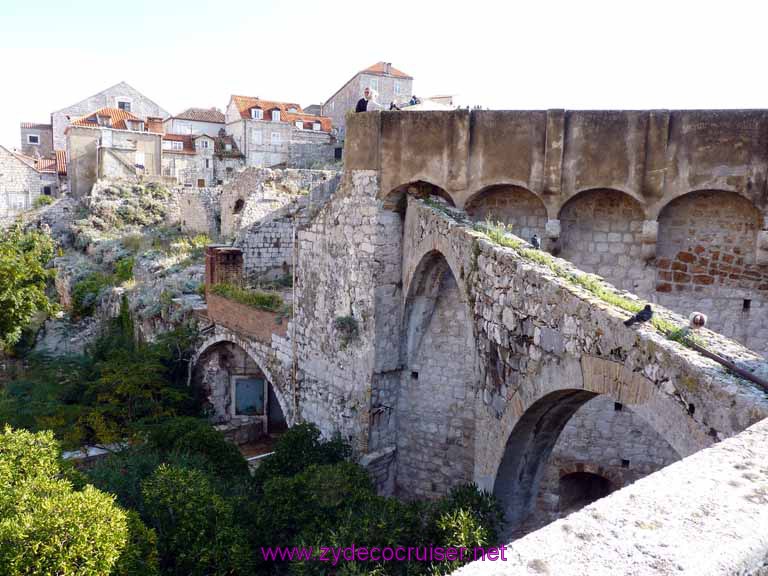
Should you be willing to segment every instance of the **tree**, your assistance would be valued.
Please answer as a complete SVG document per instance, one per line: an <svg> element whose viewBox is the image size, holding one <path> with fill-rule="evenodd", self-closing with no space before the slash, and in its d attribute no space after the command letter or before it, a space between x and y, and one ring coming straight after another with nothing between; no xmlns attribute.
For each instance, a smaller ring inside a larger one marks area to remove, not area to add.
<svg viewBox="0 0 768 576"><path fill-rule="evenodd" d="M75 490L71 482L62 478L58 460L58 446L50 432L33 433L6 427L0 435L0 573L10 576L46 574L76 574L80 576L99 576L110 573L126 547L128 530L125 512L114 503L114 497L87 485L83 490Z"/></svg>
<svg viewBox="0 0 768 576"><path fill-rule="evenodd" d="M21 339L22 331L38 312L51 313L55 308L46 295L45 291L47 283L55 274L55 270L46 268L47 263L54 257L54 243L50 236L40 231L23 231L19 224L4 233L0 240L0 348L7 350Z"/></svg>

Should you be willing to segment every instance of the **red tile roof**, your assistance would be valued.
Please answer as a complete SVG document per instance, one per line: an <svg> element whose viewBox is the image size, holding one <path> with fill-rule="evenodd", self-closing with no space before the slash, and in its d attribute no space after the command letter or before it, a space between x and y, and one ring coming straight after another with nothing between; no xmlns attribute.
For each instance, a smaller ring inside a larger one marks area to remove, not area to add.
<svg viewBox="0 0 768 576"><path fill-rule="evenodd" d="M57 159L53 158L38 158L26 155L19 152L13 152L13 155L28 166L41 173L50 173L57 174Z"/></svg>
<svg viewBox="0 0 768 576"><path fill-rule="evenodd" d="M251 109L259 108L265 111L265 119L268 120L267 114L270 110L279 109L281 121L293 123L297 121L308 122L320 122L323 131L330 132L332 124L332 120L328 117L316 116L304 113L299 104L264 100L252 97L232 95L232 99L240 112L242 118L247 119L251 119ZM298 112L288 112L290 108L295 108Z"/></svg>
<svg viewBox="0 0 768 576"><path fill-rule="evenodd" d="M52 125L50 124L35 123L27 122L22 122L19 126L23 129L31 129L48 130L52 130Z"/></svg>
<svg viewBox="0 0 768 576"><path fill-rule="evenodd" d="M184 154L195 154L196 152L193 141L193 136L191 135L171 134L167 133L162 136L163 141L178 141L183 143L183 149L170 149L163 148L163 154L167 153Z"/></svg>
<svg viewBox="0 0 768 576"><path fill-rule="evenodd" d="M57 171L59 175L67 175L67 155L65 150L55 150L56 158L56 163Z"/></svg>
<svg viewBox="0 0 768 576"><path fill-rule="evenodd" d="M391 66L391 64L381 61L361 71L361 73L388 75L395 77L408 79L412 79L411 76ZM387 71L387 66L389 66L389 71Z"/></svg>
<svg viewBox="0 0 768 576"><path fill-rule="evenodd" d="M173 117L177 119L215 123L225 123L225 114L214 108L207 109L201 108L188 108L188 109Z"/></svg>
<svg viewBox="0 0 768 576"><path fill-rule="evenodd" d="M143 120L127 111L114 108L101 108L91 113L76 119L72 120L70 124L74 126L99 127L97 120L97 116L109 116L111 119L111 128L116 129L127 130L126 120L132 120L144 122Z"/></svg>

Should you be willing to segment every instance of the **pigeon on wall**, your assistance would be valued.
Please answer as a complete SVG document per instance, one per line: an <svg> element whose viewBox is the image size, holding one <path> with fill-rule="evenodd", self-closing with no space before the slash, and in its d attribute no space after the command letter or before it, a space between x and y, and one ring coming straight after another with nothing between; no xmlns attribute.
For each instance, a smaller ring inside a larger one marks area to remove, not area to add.
<svg viewBox="0 0 768 576"><path fill-rule="evenodd" d="M644 308L640 311L624 322L624 326L630 326L637 323L643 323L648 321L653 317L653 312L650 304L646 304Z"/></svg>
<svg viewBox="0 0 768 576"><path fill-rule="evenodd" d="M534 234L530 241L530 244L534 247L532 248L537 249L537 250L541 248L541 245L539 237L535 234Z"/></svg>

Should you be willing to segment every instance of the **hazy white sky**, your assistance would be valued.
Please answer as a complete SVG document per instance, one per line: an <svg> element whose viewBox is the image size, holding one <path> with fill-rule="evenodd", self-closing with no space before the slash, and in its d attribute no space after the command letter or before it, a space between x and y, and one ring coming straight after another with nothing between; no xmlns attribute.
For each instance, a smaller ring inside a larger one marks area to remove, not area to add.
<svg viewBox="0 0 768 576"><path fill-rule="evenodd" d="M0 145L19 146L19 121L48 122L49 114L124 79L173 114L191 106L224 108L233 93L309 104L323 101L359 70L382 59L414 76L414 91L420 96L455 93L460 103L500 109L591 108L764 108L768 85L766 70L766 9L759 0L683 1L511 0L466 2L411 0L391 2L234 0L213 2L190 0L77 0L0 0Z"/></svg>

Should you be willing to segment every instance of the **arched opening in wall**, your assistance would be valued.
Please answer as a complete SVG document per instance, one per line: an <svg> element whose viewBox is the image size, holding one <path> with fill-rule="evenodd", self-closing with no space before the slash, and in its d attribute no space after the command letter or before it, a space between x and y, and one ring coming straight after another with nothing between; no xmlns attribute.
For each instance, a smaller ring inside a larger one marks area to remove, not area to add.
<svg viewBox="0 0 768 576"><path fill-rule="evenodd" d="M425 255L416 269L406 301L403 341L401 379L398 398L398 457L397 492L404 497L435 498L444 495L453 487L471 481L474 467L475 420L472 405L477 381L474 340L470 320L470 312L454 273L443 255L435 251Z"/></svg>
<svg viewBox="0 0 768 576"><path fill-rule="evenodd" d="M752 202L736 193L710 190L689 193L673 200L662 209L658 218L658 230L655 291L659 302L687 316L693 310L708 314L708 327L737 339L759 352L768 354L768 341L757 336L768 328L768 266L756 265L757 241L762 222L762 215Z"/></svg>
<svg viewBox="0 0 768 576"><path fill-rule="evenodd" d="M273 384L247 351L232 341L222 341L212 345L199 355L192 372L192 386L199 409L213 424L221 427L227 437L240 446L243 451L252 455L269 451L276 437L287 428L285 414Z"/></svg>
<svg viewBox="0 0 768 576"><path fill-rule="evenodd" d="M420 181L399 186L382 197L380 206L377 212L373 240L374 248L375 318L375 362L371 401L372 411L369 446L370 451L393 446L396 441L395 403L400 385L400 354L403 325L402 321L403 307L403 274L402 270L404 225L408 194L424 197L441 198L452 204L449 196L439 187Z"/></svg>
<svg viewBox="0 0 768 576"><path fill-rule="evenodd" d="M608 495L612 490L612 484L607 478L590 472L574 472L559 478L559 509L562 515L576 511L589 504Z"/></svg>
<svg viewBox="0 0 768 576"><path fill-rule="evenodd" d="M545 205L539 197L525 188L511 185L499 185L487 188L472 196L465 205L465 209L470 218L478 222L489 220L493 222L502 222L512 227L512 233L527 241L535 234L541 239L545 239L545 231L547 216Z"/></svg>
<svg viewBox="0 0 768 576"><path fill-rule="evenodd" d="M641 234L645 211L639 202L624 192L611 189L598 189L581 192L567 201L560 211L561 232L559 256L569 260L582 270L600 275L618 287L640 294L649 294L652 284L652 275L648 274L641 258Z"/></svg>
<svg viewBox="0 0 768 576"><path fill-rule="evenodd" d="M233 209L233 214L237 214L241 213L244 207L245 202L243 198L238 198L235 203Z"/></svg>
<svg viewBox="0 0 768 576"><path fill-rule="evenodd" d="M532 404L520 419L510 435L496 477L494 492L502 504L508 524L508 534L515 537L521 536L604 496L611 491L627 485L680 459L679 453L639 415L607 395L599 395L583 389L567 389L550 393ZM563 485L562 479L570 475L585 473L600 476L608 482L608 487L594 478L574 476Z"/></svg>

